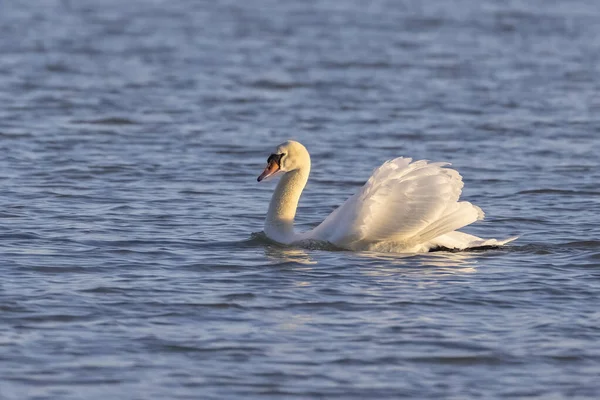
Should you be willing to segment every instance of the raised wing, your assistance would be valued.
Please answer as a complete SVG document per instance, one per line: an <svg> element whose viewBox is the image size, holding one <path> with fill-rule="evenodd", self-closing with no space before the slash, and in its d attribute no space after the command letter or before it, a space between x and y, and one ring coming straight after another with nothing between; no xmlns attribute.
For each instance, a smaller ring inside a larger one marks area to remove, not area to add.
<svg viewBox="0 0 600 400"><path fill-rule="evenodd" d="M387 162L377 169L363 187L330 215L312 232L311 237L329 241L341 247L352 249L360 247L366 243L391 241L405 243L422 243L444 234L458 229L479 219L483 219L484 215L480 208L467 202L458 202L463 186L462 178L457 171L443 167L449 163L430 163L424 160L411 163L411 158L398 158Z"/></svg>

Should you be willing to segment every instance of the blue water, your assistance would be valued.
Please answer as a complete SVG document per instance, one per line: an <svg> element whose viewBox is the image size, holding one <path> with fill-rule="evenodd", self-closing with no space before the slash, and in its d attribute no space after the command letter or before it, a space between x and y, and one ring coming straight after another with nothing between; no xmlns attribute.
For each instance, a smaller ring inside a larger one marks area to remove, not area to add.
<svg viewBox="0 0 600 400"><path fill-rule="evenodd" d="M350 399L447 398L597 399L600 394L600 78L600 8L596 1L338 1L47 0L0 2L0 399L128 399L331 398ZM399 156L452 162L465 179L463 198L482 207L488 218L464 230L483 237L521 236L507 248L465 253L440 252L415 256L290 248L268 243L260 233L274 183L255 183L273 146L291 137L304 143L312 154L313 170L296 218L300 229L313 227L360 187L381 162Z"/></svg>

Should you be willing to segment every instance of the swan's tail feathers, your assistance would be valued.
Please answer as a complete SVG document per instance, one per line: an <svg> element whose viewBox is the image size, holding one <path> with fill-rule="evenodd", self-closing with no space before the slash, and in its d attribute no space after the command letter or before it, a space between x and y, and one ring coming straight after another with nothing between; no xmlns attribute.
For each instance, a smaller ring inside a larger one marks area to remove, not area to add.
<svg viewBox="0 0 600 400"><path fill-rule="evenodd" d="M486 239L482 238L462 232L457 231L453 231L435 238L429 242L429 248L441 248L463 250L469 248L487 247L491 246L495 247L502 246L517 239L519 236L510 237L502 240L494 239Z"/></svg>
<svg viewBox="0 0 600 400"><path fill-rule="evenodd" d="M502 246L515 240L519 238L519 236L515 236L500 240L498 239L487 239L486 241L484 238L482 244L477 245L480 246Z"/></svg>

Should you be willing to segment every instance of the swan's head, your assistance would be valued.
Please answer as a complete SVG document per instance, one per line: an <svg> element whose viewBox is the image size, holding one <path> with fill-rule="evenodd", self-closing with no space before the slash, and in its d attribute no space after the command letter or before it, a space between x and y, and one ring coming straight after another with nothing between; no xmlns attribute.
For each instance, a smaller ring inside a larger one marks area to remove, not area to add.
<svg viewBox="0 0 600 400"><path fill-rule="evenodd" d="M267 165L264 171L257 179L259 182L266 178L275 176L279 174L292 171L303 168L310 167L310 157L308 152L304 146L300 143L292 140L288 140L278 146L274 152L267 158Z"/></svg>

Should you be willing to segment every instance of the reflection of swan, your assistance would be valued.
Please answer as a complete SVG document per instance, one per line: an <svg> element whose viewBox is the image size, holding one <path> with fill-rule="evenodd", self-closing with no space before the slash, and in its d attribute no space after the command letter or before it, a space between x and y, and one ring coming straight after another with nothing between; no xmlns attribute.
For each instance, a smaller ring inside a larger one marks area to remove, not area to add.
<svg viewBox="0 0 600 400"><path fill-rule="evenodd" d="M462 275L476 272L478 261L476 252L433 252L421 255L417 257L413 254L399 254L371 252L361 252L356 254L360 257L365 259L364 264L373 268L363 268L364 274L371 276L394 276L400 273L405 276L410 275L416 275L420 277L429 276L441 277L449 275ZM426 283L422 282L418 285L423 285Z"/></svg>
<svg viewBox="0 0 600 400"><path fill-rule="evenodd" d="M266 256L274 259L281 262L287 262L299 264L309 265L313 265L317 264L317 261L313 260L307 252L301 248L287 247L286 248L280 247L266 246L265 249Z"/></svg>
<svg viewBox="0 0 600 400"><path fill-rule="evenodd" d="M500 246L516 238L506 240L484 239L455 230L482 219L484 215L481 209L468 202L457 202L463 186L462 178L455 170L444 168L448 163L429 163L425 161L412 162L410 158L398 158L388 161L378 168L360 190L334 211L315 229L302 233L294 233L293 223L299 199L308 179L311 164L308 152L302 144L294 141L288 141L278 146L275 152L268 157L266 170L258 177L258 181L283 173L271 200L265 223L265 233L271 239L284 244L311 241L325 241L348 250L370 250L388 252L422 252L441 247L453 249L486 246Z"/></svg>

